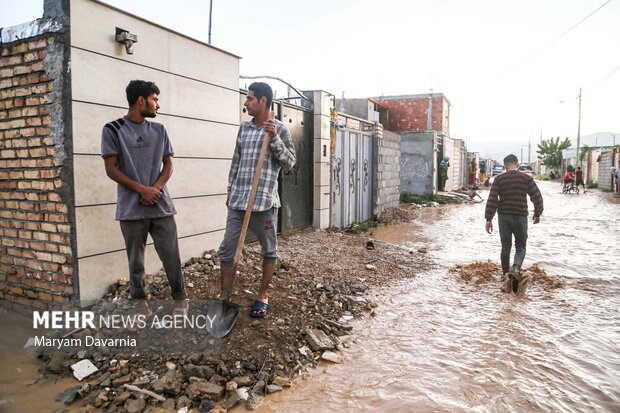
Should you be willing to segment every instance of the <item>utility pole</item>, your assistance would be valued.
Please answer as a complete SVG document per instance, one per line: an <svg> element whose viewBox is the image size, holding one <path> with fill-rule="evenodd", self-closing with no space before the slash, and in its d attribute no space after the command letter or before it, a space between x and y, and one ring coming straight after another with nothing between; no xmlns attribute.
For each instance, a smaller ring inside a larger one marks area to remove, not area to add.
<svg viewBox="0 0 620 413"><path fill-rule="evenodd" d="M211 36L212 18L212 8L213 0L210 0L209 15L208 34L208 44L211 44Z"/></svg>
<svg viewBox="0 0 620 413"><path fill-rule="evenodd" d="M580 86L578 100L579 98L578 111L578 123L577 138L576 157L576 161L579 165L581 164L579 155L580 155L580 134L581 112L581 105L582 93L582 89Z"/></svg>
<svg viewBox="0 0 620 413"><path fill-rule="evenodd" d="M532 163L531 162L531 140L528 140L528 164Z"/></svg>

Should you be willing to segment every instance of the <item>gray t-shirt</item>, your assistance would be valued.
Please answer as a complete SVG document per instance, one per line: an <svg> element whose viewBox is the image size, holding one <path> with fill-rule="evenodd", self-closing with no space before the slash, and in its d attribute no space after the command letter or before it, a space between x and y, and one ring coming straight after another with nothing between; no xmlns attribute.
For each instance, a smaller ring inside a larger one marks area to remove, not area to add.
<svg viewBox="0 0 620 413"><path fill-rule="evenodd" d="M145 121L141 123L132 122L126 116L106 124L102 131L101 149L103 158L114 155L118 156L118 168L131 179L149 187L155 184L161 172L164 157L175 155L164 125L155 122ZM143 205L139 202L140 194L119 184L117 191L117 199L116 220L133 220L164 217L177 214L168 189L164 187L159 202L154 205L148 206Z"/></svg>

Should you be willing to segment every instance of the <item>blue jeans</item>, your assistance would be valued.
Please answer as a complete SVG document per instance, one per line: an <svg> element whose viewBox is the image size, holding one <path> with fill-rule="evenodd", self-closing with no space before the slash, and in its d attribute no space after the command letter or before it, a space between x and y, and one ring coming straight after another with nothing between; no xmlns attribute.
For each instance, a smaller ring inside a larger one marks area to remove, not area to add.
<svg viewBox="0 0 620 413"><path fill-rule="evenodd" d="M501 262L503 274L510 270L510 255L512 247L512 239L514 234L515 244L515 252L513 264L521 268L523 262L526 254L526 250L528 221L527 216L503 214L498 214L498 220L500 237L502 246L501 253Z"/></svg>

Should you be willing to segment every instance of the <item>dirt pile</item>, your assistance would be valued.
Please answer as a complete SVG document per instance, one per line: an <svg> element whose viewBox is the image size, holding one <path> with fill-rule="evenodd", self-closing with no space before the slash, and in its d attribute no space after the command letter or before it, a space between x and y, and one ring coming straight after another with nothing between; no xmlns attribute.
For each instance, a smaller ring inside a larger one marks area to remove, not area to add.
<svg viewBox="0 0 620 413"><path fill-rule="evenodd" d="M487 261L478 261L464 265L459 264L449 270L451 272L457 274L463 281L477 285L489 283L496 283L502 278L501 266L497 263L489 260ZM539 284L547 288L555 289L564 287L565 283L560 277L546 273L545 270L540 267L538 263L535 263L529 267L524 267L521 272L530 276L531 278L530 284Z"/></svg>
<svg viewBox="0 0 620 413"><path fill-rule="evenodd" d="M86 385L74 387L71 393L83 398L84 411L175 411L184 407L208 408L220 402L220 409L230 408L246 397L247 408L255 408L265 394L279 390L290 384L290 378L317 364L326 350L333 351L338 349L341 338L351 333L348 321L365 313L372 313L376 305L365 297L369 288L385 285L392 280L411 277L430 266L425 254L411 252L393 245L377 241L370 244L365 236L309 229L282 236L279 241L280 262L273 279L267 318L258 320L249 317L249 309L256 295L262 277L260 246L252 243L245 249L232 301L242 307L234 329L224 339L214 339L202 330L128 329L122 331L121 336L147 344L133 349L103 345L72 352L59 352L44 355L46 374L71 375L71 366L81 359L91 361L99 371L85 379ZM219 263L215 250L185 262L184 267L191 314L200 313L203 304L219 292ZM121 280L91 309L97 315L128 313L135 312L135 303L129 300L127 280ZM165 273L161 272L156 276L148 277L148 289L153 317L165 315L172 312L169 286L165 280ZM71 337L90 335L105 339L110 331L76 331Z"/></svg>
<svg viewBox="0 0 620 413"><path fill-rule="evenodd" d="M383 211L379 217L378 217L377 221L384 224L396 224L400 223L411 222L419 216L419 210L421 206L417 204L410 204L410 205L398 207L389 208Z"/></svg>

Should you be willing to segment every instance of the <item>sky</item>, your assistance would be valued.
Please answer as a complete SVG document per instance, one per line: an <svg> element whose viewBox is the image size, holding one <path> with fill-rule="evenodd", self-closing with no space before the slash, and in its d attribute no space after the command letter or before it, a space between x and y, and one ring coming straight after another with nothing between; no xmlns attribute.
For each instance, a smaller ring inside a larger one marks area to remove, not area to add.
<svg viewBox="0 0 620 413"><path fill-rule="evenodd" d="M443 93L451 103L451 136L465 140L470 147L499 142L518 146L555 136L568 137L575 143L579 116L578 93L582 87L581 136L606 131L620 132L619 100L620 84L620 62L619 45L620 0L315 0L304 2L288 0L213 0L211 44L241 57L240 70L241 75L268 75L282 78L301 90L319 89L350 98L428 93ZM204 42L208 41L209 0L103 0L111 5ZM42 0L0 0L0 28L36 19L42 15Z"/></svg>

